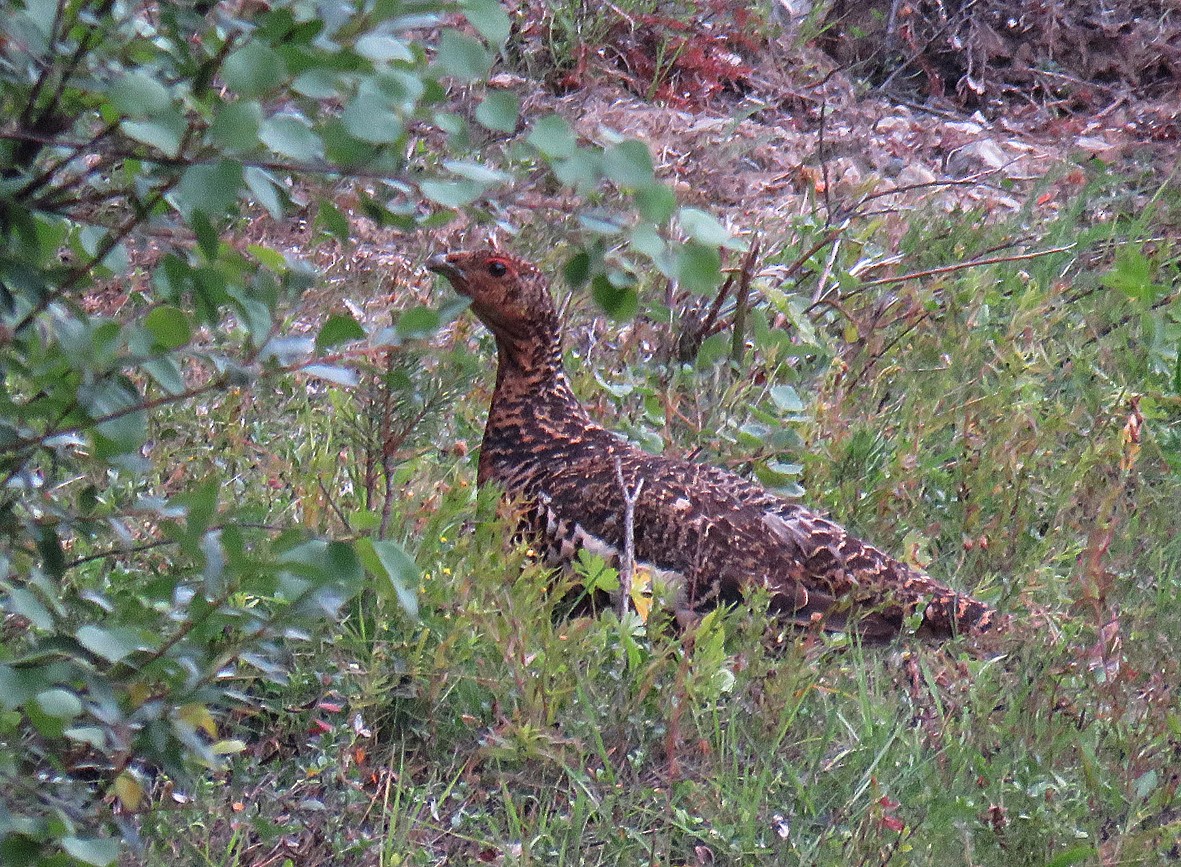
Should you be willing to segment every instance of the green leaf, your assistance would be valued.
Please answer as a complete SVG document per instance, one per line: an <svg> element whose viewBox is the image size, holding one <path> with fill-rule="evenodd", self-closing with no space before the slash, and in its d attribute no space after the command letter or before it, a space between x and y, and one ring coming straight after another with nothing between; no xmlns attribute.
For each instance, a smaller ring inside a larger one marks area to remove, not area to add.
<svg viewBox="0 0 1181 867"><path fill-rule="evenodd" d="M591 265L590 255L585 251L580 251L568 260L564 268L564 277L567 283L574 287L579 287L583 285L590 279Z"/></svg>
<svg viewBox="0 0 1181 867"><path fill-rule="evenodd" d="M271 117L264 122L260 134L260 138L264 144L275 152L303 162L317 161L323 157L324 149L323 143L304 118L291 114L282 114Z"/></svg>
<svg viewBox="0 0 1181 867"><path fill-rule="evenodd" d="M425 197L447 208L458 208L466 206L481 196L487 186L471 180L448 181L429 179L419 181L419 188Z"/></svg>
<svg viewBox="0 0 1181 867"><path fill-rule="evenodd" d="M266 44L256 40L252 40L226 58L222 68L222 75L228 87L244 97L261 96L276 87L284 81L287 75L286 67L282 57Z"/></svg>
<svg viewBox="0 0 1181 867"><path fill-rule="evenodd" d="M106 737L103 729L93 726L66 728L62 734L71 740L89 745L97 750L105 750L107 746Z"/></svg>
<svg viewBox="0 0 1181 867"><path fill-rule="evenodd" d="M361 141L373 144L389 144L397 141L404 134L404 126L400 117L391 109L387 98L376 92L363 88L344 110L341 119L348 133Z"/></svg>
<svg viewBox="0 0 1181 867"><path fill-rule="evenodd" d="M506 91L492 91L487 94L475 111L475 119L487 129L500 132L511 133L516 130L519 114L519 100L516 94Z"/></svg>
<svg viewBox="0 0 1181 867"><path fill-rule="evenodd" d="M80 715L83 709L81 701L74 692L60 688L55 688L40 692L36 695L35 700L42 711L48 716L60 719L71 719Z"/></svg>
<svg viewBox="0 0 1181 867"><path fill-rule="evenodd" d="M37 597L34 591L26 587L15 586L8 591L7 607L13 613L19 615L32 623L36 628L46 631L52 630L54 626L53 616Z"/></svg>
<svg viewBox="0 0 1181 867"><path fill-rule="evenodd" d="M142 365L143 368L155 382L169 394L174 395L182 394L186 388L182 373L175 359L169 356L149 360Z"/></svg>
<svg viewBox="0 0 1181 867"><path fill-rule="evenodd" d="M573 156L576 146L576 140L573 130L564 119L556 115L548 115L538 120L527 137L527 141L544 155L552 159L565 159Z"/></svg>
<svg viewBox="0 0 1181 867"><path fill-rule="evenodd" d="M287 270L288 266L286 258L278 251L260 244L247 244L247 250L256 260L270 270L281 273Z"/></svg>
<svg viewBox="0 0 1181 867"><path fill-rule="evenodd" d="M676 208L676 197L672 190L663 184L654 182L636 188L633 195L637 209L646 220L658 225L662 225L670 219Z"/></svg>
<svg viewBox="0 0 1181 867"><path fill-rule="evenodd" d="M714 365L728 356L731 348L731 335L724 331L712 335L704 340L699 348L695 362L698 369L706 369Z"/></svg>
<svg viewBox="0 0 1181 867"><path fill-rule="evenodd" d="M109 97L114 107L126 116L138 118L156 116L169 110L172 102L168 89L154 77L139 71L134 71L123 76L110 88Z"/></svg>
<svg viewBox="0 0 1181 867"><path fill-rule="evenodd" d="M735 237L719 222L711 215L697 208L685 207L678 212L678 221L683 229L692 239L705 246L722 247L738 250L745 250L747 246L745 242Z"/></svg>
<svg viewBox="0 0 1181 867"><path fill-rule="evenodd" d="M142 120L125 120L119 125L123 132L132 139L156 148L165 154L174 158L178 156L183 138L188 127L185 118L174 108L170 107L167 111L150 119Z"/></svg>
<svg viewBox="0 0 1181 867"><path fill-rule="evenodd" d="M1065 850L1046 862L1045 867L1072 867L1072 865L1081 863L1091 858L1096 854L1096 850L1092 847L1083 845Z"/></svg>
<svg viewBox="0 0 1181 867"><path fill-rule="evenodd" d="M284 216L284 200L281 192L282 188L266 169L256 166L247 166L242 173L247 186L257 202L263 206L276 221Z"/></svg>
<svg viewBox="0 0 1181 867"><path fill-rule="evenodd" d="M355 370L332 365L318 364L311 364L301 368L302 373L348 388L355 387L360 380Z"/></svg>
<svg viewBox="0 0 1181 867"><path fill-rule="evenodd" d="M605 274L599 274L592 280L592 294L595 300L610 317L622 320L633 318L638 307L638 294L633 286L615 286Z"/></svg>
<svg viewBox="0 0 1181 867"><path fill-rule="evenodd" d="M383 63L394 61L413 63L415 59L414 53L404 41L389 35L373 33L369 33L358 39L354 47L358 54L374 62Z"/></svg>
<svg viewBox="0 0 1181 867"><path fill-rule="evenodd" d="M416 306L405 311L399 318L395 328L397 334L405 338L419 338L426 337L434 333L440 326L440 315L436 309L424 306Z"/></svg>
<svg viewBox="0 0 1181 867"><path fill-rule="evenodd" d="M107 379L93 386L79 390L80 400L90 417L98 422L94 428L106 442L100 444L105 456L129 453L138 449L146 437L147 415L142 409L142 400L134 383L125 377L118 377L113 379Z"/></svg>
<svg viewBox="0 0 1181 867"><path fill-rule="evenodd" d="M329 202L322 200L318 204L316 222L321 225L334 237L342 243L346 243L350 236L350 226L348 218L338 209Z"/></svg>
<svg viewBox="0 0 1181 867"><path fill-rule="evenodd" d="M225 150L238 153L251 151L259 147L259 133L263 117L261 107L257 102L244 100L236 102L218 105L213 121L208 130L207 135L211 142Z"/></svg>
<svg viewBox="0 0 1181 867"><path fill-rule="evenodd" d="M1130 298L1143 303L1151 303L1164 289L1152 281L1153 267L1151 261L1136 246L1125 246L1117 250L1113 269L1103 275L1102 280L1104 284L1122 292Z"/></svg>
<svg viewBox="0 0 1181 867"><path fill-rule="evenodd" d="M191 339L191 326L185 313L180 308L170 305L161 305L151 310L145 318L144 325L153 338L156 344L168 350L173 350L188 344Z"/></svg>
<svg viewBox="0 0 1181 867"><path fill-rule="evenodd" d="M66 853L75 859L93 867L105 867L115 862L119 854L119 845L117 841L109 839L93 838L81 838L73 836L62 837L61 844Z"/></svg>
<svg viewBox="0 0 1181 867"><path fill-rule="evenodd" d="M467 19L479 33L493 45L499 48L505 43L511 33L511 21L498 0L461 0L460 5Z"/></svg>
<svg viewBox="0 0 1181 867"><path fill-rule="evenodd" d="M636 140L628 140L607 148L603 155L603 169L607 177L622 187L639 189L651 185L654 177L654 170L650 154L646 145Z"/></svg>
<svg viewBox="0 0 1181 867"><path fill-rule="evenodd" d="M315 343L317 351L321 352L330 347L340 344L362 339L366 336L365 331L352 315L347 314L335 314L329 317L318 333Z"/></svg>
<svg viewBox="0 0 1181 867"><path fill-rule="evenodd" d="M445 160L443 165L447 170L461 177L486 185L505 183L511 180L511 176L499 170L476 162L453 160Z"/></svg>
<svg viewBox="0 0 1181 867"><path fill-rule="evenodd" d="M444 73L462 81L478 80L486 77L491 68L492 58L485 46L478 41L453 29L444 29L441 35L435 61Z"/></svg>
<svg viewBox="0 0 1181 867"><path fill-rule="evenodd" d="M805 405L794 388L790 385L783 384L774 386L770 390L770 397L780 411L787 413L798 413L804 411Z"/></svg>
<svg viewBox="0 0 1181 867"><path fill-rule="evenodd" d="M95 654L113 663L117 663L142 647L136 630L126 627L104 628L93 625L84 625L76 631L75 636L82 645Z"/></svg>
<svg viewBox="0 0 1181 867"><path fill-rule="evenodd" d="M196 211L202 211L211 221L221 219L237 201L243 182L243 170L241 164L230 160L223 160L216 163L191 165L184 171L179 184L172 196L179 210L188 217Z"/></svg>
<svg viewBox="0 0 1181 867"><path fill-rule="evenodd" d="M681 250L678 258L677 275L678 283L696 294L708 294L721 283L721 257L716 247L690 243Z"/></svg>
<svg viewBox="0 0 1181 867"><path fill-rule="evenodd" d="M381 567L380 571L388 581L388 588L392 589L397 600L407 614L411 617L417 619L419 614L417 599L417 590L420 580L420 571L416 563L399 544L391 540L361 540L369 543ZM384 589L386 585L379 585L379 593Z"/></svg>

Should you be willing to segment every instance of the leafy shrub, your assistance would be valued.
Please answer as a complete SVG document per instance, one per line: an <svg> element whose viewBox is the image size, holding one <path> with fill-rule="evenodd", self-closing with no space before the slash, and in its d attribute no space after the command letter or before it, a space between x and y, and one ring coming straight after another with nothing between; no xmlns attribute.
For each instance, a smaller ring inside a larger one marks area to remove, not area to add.
<svg viewBox="0 0 1181 867"><path fill-rule="evenodd" d="M315 338L292 332L282 314L316 278L306 262L240 238L246 222L263 212L278 221L322 178L354 180L361 214L379 224L409 231L441 225L462 208L481 218L509 175L481 157L477 128L442 109L448 85L476 83L489 73L510 24L497 2L385 2L363 9L289 1L263 5L23 2L8 8L0 45L0 333L0 603L4 615L0 661L0 861L19 863L112 863L120 851L111 828L135 838L127 815L140 808L156 768L181 779L242 747L219 733L218 716L254 677L281 680L284 643L324 628L371 575L412 615L417 570L408 554L369 526L331 542L290 524L290 508L243 495L215 455L206 473L168 464L169 414L182 405L259 394L292 374L351 387L356 376L347 363L352 346L393 346L408 336L397 328L369 336L349 315L331 318ZM617 140L604 149L582 146L565 120L549 116L514 139L513 160L547 165L560 181L590 196L595 210L582 217L588 243L572 270L619 312L634 298L634 253L707 291L719 280L716 244L734 242L711 217L677 208L640 143ZM511 92L488 92L474 109L475 121L488 132L516 133L518 101ZM347 242L350 218L323 197L312 204L321 230ZM634 208L612 209L603 180L633 195ZM675 225L695 241L684 248L664 240ZM438 312L425 311L416 333L438 327ZM631 237L627 255L607 253L620 235ZM443 25L461 10L471 28Z"/></svg>

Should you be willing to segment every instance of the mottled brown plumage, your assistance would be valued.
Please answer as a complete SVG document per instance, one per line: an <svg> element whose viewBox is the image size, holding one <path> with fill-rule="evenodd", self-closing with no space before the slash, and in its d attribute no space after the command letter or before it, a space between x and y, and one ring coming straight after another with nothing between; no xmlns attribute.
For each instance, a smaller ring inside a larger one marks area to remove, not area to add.
<svg viewBox="0 0 1181 867"><path fill-rule="evenodd" d="M956 592L851 535L835 523L729 472L684 460L645 453L592 421L574 394L562 366L559 319L545 278L533 265L495 250L436 255L428 264L471 301L472 310L495 336L499 354L495 388L479 459L478 482L497 482L508 495L527 503L529 524L555 561L568 561L581 546L616 557L624 550L625 494L619 483L619 472L630 493L643 483L633 508L635 560L679 585L677 611L683 614L742 599L754 585L770 589L772 611L785 620L836 630L855 628L865 637L882 638L897 634L908 614L925 604L921 633L937 636L990 629L995 615L989 606Z"/></svg>

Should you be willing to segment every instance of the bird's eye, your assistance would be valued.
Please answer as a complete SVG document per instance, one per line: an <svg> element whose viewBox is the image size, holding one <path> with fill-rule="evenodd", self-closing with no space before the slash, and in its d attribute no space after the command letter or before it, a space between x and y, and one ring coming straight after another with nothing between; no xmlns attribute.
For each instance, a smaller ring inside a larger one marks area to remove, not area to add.
<svg viewBox="0 0 1181 867"><path fill-rule="evenodd" d="M507 272L507 267L503 262L494 260L488 264L488 272L492 277L499 278L504 276Z"/></svg>

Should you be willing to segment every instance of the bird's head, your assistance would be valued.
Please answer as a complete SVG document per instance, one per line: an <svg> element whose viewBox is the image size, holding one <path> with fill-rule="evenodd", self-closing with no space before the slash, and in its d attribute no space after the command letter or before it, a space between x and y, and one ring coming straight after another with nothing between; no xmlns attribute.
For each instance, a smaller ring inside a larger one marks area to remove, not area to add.
<svg viewBox="0 0 1181 867"><path fill-rule="evenodd" d="M472 311L493 333L501 343L549 343L557 339L557 315L545 276L531 263L496 250L481 250L437 254L428 260L427 267L448 279L456 291L470 299Z"/></svg>

